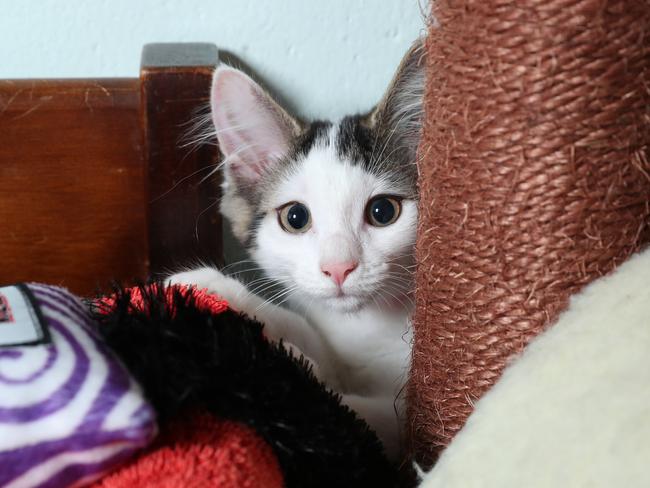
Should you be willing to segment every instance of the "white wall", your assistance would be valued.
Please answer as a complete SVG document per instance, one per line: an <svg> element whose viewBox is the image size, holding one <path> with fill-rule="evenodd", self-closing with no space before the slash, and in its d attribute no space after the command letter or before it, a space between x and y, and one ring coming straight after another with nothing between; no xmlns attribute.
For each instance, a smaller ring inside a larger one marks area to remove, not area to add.
<svg viewBox="0 0 650 488"><path fill-rule="evenodd" d="M402 55L415 37L423 31L426 0L2 0L0 23L0 78L94 77L137 76L141 46L146 43L190 41L211 42L238 55L285 97L297 106L303 116L328 118L370 108L380 97Z"/></svg>

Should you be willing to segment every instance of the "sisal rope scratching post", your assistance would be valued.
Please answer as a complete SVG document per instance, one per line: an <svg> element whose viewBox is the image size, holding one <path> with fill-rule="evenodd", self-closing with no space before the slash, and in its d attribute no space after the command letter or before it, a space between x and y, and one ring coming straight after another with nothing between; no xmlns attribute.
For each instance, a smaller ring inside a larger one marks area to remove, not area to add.
<svg viewBox="0 0 650 488"><path fill-rule="evenodd" d="M519 352L567 306L569 297L595 278L606 274L650 240L650 3L639 0L435 0L433 12L440 26L430 30L427 42L428 83L425 104L426 121L420 152L420 219L417 249L418 262L413 367L409 389L411 433L416 460L428 465L464 424L476 400L497 381L509 359Z"/></svg>

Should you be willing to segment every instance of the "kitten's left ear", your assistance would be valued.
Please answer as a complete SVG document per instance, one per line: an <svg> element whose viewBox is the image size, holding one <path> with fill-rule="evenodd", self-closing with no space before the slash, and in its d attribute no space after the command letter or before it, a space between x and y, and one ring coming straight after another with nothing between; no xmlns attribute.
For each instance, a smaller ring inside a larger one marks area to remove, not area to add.
<svg viewBox="0 0 650 488"><path fill-rule="evenodd" d="M368 116L368 124L378 132L380 140L402 147L410 161L414 161L421 131L423 111L423 102L425 82L425 57L424 38L419 38L412 45L402 60L384 96L377 106Z"/></svg>

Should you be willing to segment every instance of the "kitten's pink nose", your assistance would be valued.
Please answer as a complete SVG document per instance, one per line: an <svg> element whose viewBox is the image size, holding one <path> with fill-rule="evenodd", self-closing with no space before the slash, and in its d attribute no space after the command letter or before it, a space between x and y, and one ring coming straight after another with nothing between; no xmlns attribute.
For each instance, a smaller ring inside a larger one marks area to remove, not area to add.
<svg viewBox="0 0 650 488"><path fill-rule="evenodd" d="M349 261L345 262L329 263L321 265L321 270L325 275L329 277L340 287L349 274L357 268L358 262Z"/></svg>

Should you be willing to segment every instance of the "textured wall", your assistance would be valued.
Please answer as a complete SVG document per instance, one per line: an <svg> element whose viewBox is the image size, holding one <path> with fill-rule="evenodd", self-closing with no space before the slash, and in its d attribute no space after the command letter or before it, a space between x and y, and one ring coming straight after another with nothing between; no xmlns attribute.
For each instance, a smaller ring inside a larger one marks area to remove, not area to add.
<svg viewBox="0 0 650 488"><path fill-rule="evenodd" d="M422 30L424 21L419 0L266 0L91 0L3 0L0 22L0 78L137 76L141 46L147 42L209 41L240 56L286 98L292 101L304 116L335 117L350 111L367 109L377 101L397 64L410 43Z"/></svg>

